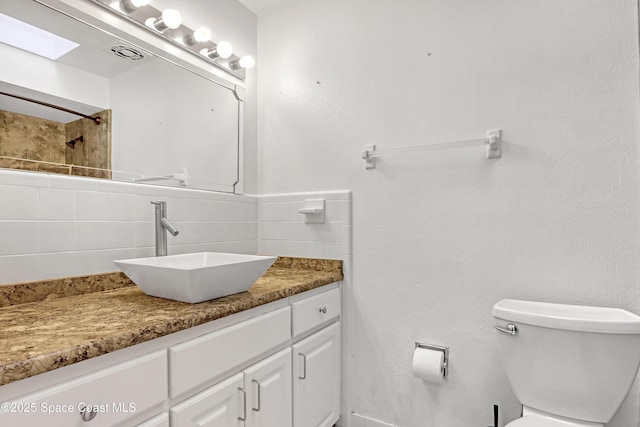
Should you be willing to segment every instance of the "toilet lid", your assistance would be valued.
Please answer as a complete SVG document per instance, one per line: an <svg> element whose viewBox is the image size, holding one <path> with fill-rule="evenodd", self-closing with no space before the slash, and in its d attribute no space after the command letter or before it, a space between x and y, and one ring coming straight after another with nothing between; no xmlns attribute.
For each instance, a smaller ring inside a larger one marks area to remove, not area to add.
<svg viewBox="0 0 640 427"><path fill-rule="evenodd" d="M504 427L568 427L579 426L581 425L569 422L551 419L546 417L532 416L526 416L513 421Z"/></svg>

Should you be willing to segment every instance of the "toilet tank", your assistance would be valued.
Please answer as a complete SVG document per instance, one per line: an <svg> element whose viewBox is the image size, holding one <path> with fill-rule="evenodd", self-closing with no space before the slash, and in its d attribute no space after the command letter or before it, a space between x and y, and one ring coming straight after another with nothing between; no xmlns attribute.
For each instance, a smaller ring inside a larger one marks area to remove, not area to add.
<svg viewBox="0 0 640 427"><path fill-rule="evenodd" d="M503 300L494 305L493 312L496 327L506 328L510 324L517 326L518 332L515 336L497 330L499 349L503 364L515 395L523 405L553 414L590 422L607 423L614 416L627 394L633 382L640 364L640 316L620 309L567 305L515 300Z"/></svg>

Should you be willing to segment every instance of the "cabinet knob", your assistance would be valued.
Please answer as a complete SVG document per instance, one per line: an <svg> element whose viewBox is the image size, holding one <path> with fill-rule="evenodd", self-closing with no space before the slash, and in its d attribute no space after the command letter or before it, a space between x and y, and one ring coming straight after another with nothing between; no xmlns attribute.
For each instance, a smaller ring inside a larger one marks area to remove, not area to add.
<svg viewBox="0 0 640 427"><path fill-rule="evenodd" d="M86 407L80 411L80 413L81 419L85 422L89 422L93 420L97 415L97 411L92 409L89 412Z"/></svg>
<svg viewBox="0 0 640 427"><path fill-rule="evenodd" d="M327 312L327 308L325 307L323 307L319 309L319 312L323 314L326 314Z"/></svg>

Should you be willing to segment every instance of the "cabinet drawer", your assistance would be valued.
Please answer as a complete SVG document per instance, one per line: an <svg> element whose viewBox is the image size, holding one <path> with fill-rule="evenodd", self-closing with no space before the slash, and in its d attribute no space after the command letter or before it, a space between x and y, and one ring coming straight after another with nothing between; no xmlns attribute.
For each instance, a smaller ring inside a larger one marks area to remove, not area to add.
<svg viewBox="0 0 640 427"><path fill-rule="evenodd" d="M16 427L49 426L82 427L88 424L82 420L80 411L87 406L98 412L91 421L91 427L111 426L119 424L129 418L164 402L167 398L167 365L165 350L129 361L24 397L11 403L19 413L4 413L0 415L0 425Z"/></svg>
<svg viewBox="0 0 640 427"><path fill-rule="evenodd" d="M291 333L290 307L285 307L251 319L169 348L169 361L170 393L171 397L175 397L197 386L205 383L239 366L249 360L289 340Z"/></svg>
<svg viewBox="0 0 640 427"><path fill-rule="evenodd" d="M316 295L296 302L292 304L293 314L293 335L297 336L331 319L339 316L341 308L340 293L340 289L333 289L333 290Z"/></svg>

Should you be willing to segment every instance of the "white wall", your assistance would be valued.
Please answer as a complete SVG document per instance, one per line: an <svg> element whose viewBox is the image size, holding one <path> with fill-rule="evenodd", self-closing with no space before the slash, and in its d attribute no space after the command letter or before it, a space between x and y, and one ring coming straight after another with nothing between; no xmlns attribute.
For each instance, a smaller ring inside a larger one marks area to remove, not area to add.
<svg viewBox="0 0 640 427"><path fill-rule="evenodd" d="M491 315L492 305L503 297L613 306L640 312L638 256L638 12L635 0L604 2L593 0L539 1L356 0L299 1L259 18L259 47L259 192L263 194L345 188L353 190L353 276L351 400L354 412L405 427L479 427L492 424L491 404L500 403L503 423L515 418L520 411L499 363ZM481 148L380 159L376 170L365 171L359 154L364 145L374 143L384 148L480 137L491 128L503 128L505 143L503 159L486 161ZM451 346L451 375L446 384L429 386L411 376L410 365L414 339ZM638 384L610 427L638 426Z"/></svg>

